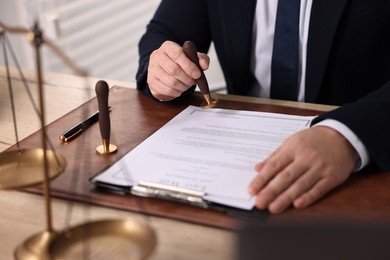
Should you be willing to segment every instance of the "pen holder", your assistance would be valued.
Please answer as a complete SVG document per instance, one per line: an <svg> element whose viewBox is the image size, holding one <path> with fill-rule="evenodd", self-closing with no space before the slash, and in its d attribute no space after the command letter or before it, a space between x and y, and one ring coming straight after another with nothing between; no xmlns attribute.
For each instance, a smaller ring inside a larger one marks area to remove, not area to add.
<svg viewBox="0 0 390 260"><path fill-rule="evenodd" d="M110 119L109 114L108 97L109 89L108 84L104 81L101 80L96 83L95 89L97 97L99 109L99 125L103 144L97 147L96 150L98 154L109 154L117 152L117 146L110 143Z"/></svg>

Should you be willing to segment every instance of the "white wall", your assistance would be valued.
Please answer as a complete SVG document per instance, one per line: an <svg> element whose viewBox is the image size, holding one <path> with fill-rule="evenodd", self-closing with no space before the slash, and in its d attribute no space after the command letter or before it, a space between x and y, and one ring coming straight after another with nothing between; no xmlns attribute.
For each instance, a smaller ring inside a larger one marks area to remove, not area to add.
<svg viewBox="0 0 390 260"><path fill-rule="evenodd" d="M28 26L28 22L25 15L24 8L19 0L0 0L0 20L4 23L9 26L19 26L27 28ZM7 32L7 37L10 41L13 49L21 66L28 68L33 68L34 64L33 54L32 49L30 45L27 41L25 35L8 34ZM4 64L3 52L1 50L0 59L0 64ZM11 65L14 65L13 61L12 61L10 56L8 56L10 61Z"/></svg>

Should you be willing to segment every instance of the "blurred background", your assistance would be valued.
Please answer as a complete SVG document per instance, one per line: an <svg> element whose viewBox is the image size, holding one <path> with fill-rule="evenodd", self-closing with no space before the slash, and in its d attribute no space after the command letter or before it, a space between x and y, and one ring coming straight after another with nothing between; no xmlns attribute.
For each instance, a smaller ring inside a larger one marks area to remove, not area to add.
<svg viewBox="0 0 390 260"><path fill-rule="evenodd" d="M135 82L135 76L138 65L138 42L145 30L147 24L152 17L161 0L32 0L0 0L0 21L10 26L21 26L31 28L34 20L38 19L46 37L54 41L76 64L88 70L91 76L99 78L117 80L129 82ZM34 58L31 46L23 36L7 34L16 53L21 67L34 69ZM224 90L225 82L212 45L209 53L211 60L210 68L206 73L211 90ZM65 65L47 48L43 48L42 52L43 66L44 70L56 72L69 72ZM0 65L5 62L1 59Z"/></svg>

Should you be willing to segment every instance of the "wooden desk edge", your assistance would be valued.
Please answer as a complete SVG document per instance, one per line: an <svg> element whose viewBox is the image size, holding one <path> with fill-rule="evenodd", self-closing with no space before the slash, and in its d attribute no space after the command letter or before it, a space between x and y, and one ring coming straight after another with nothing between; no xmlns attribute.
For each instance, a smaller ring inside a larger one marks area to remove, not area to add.
<svg viewBox="0 0 390 260"><path fill-rule="evenodd" d="M242 96L237 95L227 94L212 93L213 96L219 99L248 103L274 105L288 107L306 109L311 110L315 110L325 112L338 108L337 106L310 103L290 101L270 99L256 97Z"/></svg>

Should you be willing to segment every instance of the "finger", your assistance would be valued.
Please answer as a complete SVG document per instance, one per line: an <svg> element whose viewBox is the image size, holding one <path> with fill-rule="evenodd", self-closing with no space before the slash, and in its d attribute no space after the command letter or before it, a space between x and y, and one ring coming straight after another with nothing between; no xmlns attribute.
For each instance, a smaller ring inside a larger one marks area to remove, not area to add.
<svg viewBox="0 0 390 260"><path fill-rule="evenodd" d="M210 60L209 56L207 54L203 53L198 53L199 63L203 71L207 70L209 68Z"/></svg>
<svg viewBox="0 0 390 260"><path fill-rule="evenodd" d="M332 178L328 176L329 177L323 178L316 183L311 189L306 192L302 194L296 199L295 199L293 203L295 208L303 208L317 201L318 200L331 190L344 181L342 180L336 180L336 178Z"/></svg>
<svg viewBox="0 0 390 260"><path fill-rule="evenodd" d="M177 45L178 46L169 46L171 47L165 49L165 53L166 53L168 57L177 63L184 72L187 75L193 79L198 79L201 75L201 73L198 68L196 64L191 61L185 54L181 46Z"/></svg>
<svg viewBox="0 0 390 260"><path fill-rule="evenodd" d="M186 85L188 84L184 83L179 79L172 75L167 73L162 67L159 67L155 69L155 77L160 81L166 86L180 92L181 93L187 90L191 85ZM188 83L194 83L195 85L195 81L194 80L189 78L190 82Z"/></svg>
<svg viewBox="0 0 390 260"><path fill-rule="evenodd" d="M149 71L147 79L147 82L152 95L157 99L166 101L174 98L181 95L181 92L164 84L159 78L163 72L164 75L166 73L160 68L156 68L156 66L153 67L155 68L151 68L151 64L149 67Z"/></svg>
<svg viewBox="0 0 390 260"><path fill-rule="evenodd" d="M269 157L261 167L261 169L252 181L249 186L248 189L249 194L254 195L256 195L272 178L292 161L292 159L289 155L285 155L282 153L273 153L273 155Z"/></svg>
<svg viewBox="0 0 390 260"><path fill-rule="evenodd" d="M158 79L155 79L154 87L149 89L154 97L162 101L168 101L173 99L181 95L183 93L182 92L168 86L164 85L165 84Z"/></svg>
<svg viewBox="0 0 390 260"><path fill-rule="evenodd" d="M267 159L263 160L265 161L260 162L255 165L255 170L256 172L260 172L262 168L263 168L267 161Z"/></svg>
<svg viewBox="0 0 390 260"><path fill-rule="evenodd" d="M278 151L280 148L275 150L269 155L268 156L268 157L261 162L257 163L255 166L255 170L259 171L267 162L270 158L276 156L278 152Z"/></svg>
<svg viewBox="0 0 390 260"><path fill-rule="evenodd" d="M294 190L290 191L292 186L299 190L299 183L295 183L299 178L307 172L308 168L307 164L296 163L294 161L286 167L271 180L269 182L259 193L256 198L256 206L259 208L267 208L272 203L281 201L281 207L285 208L285 207L289 206L296 197L294 194Z"/></svg>
<svg viewBox="0 0 390 260"><path fill-rule="evenodd" d="M151 92L154 97L160 100L170 100L181 95L182 92L186 91L190 87L173 76L168 74L159 64L165 64L174 63L166 55L162 55L158 52L154 52L148 67L148 74L147 81ZM183 73L189 82L186 83L191 83L195 84L194 80L186 76L187 75L183 72ZM176 67L180 68L177 64ZM175 66L174 64L170 66Z"/></svg>
<svg viewBox="0 0 390 260"><path fill-rule="evenodd" d="M320 181L321 181L321 175L315 174L316 170L311 169L310 171L306 172L306 171L291 185L282 193L269 204L268 208L270 212L275 213L279 213L284 211L293 204L296 199L303 194L308 191Z"/></svg>
<svg viewBox="0 0 390 260"><path fill-rule="evenodd" d="M173 60L169 56L164 53L163 54L159 54L160 56L158 57L159 61L159 63L158 63L162 69L166 74L171 76L183 83L186 87L187 90L189 86L195 85L195 80L186 73L183 69L180 64Z"/></svg>

